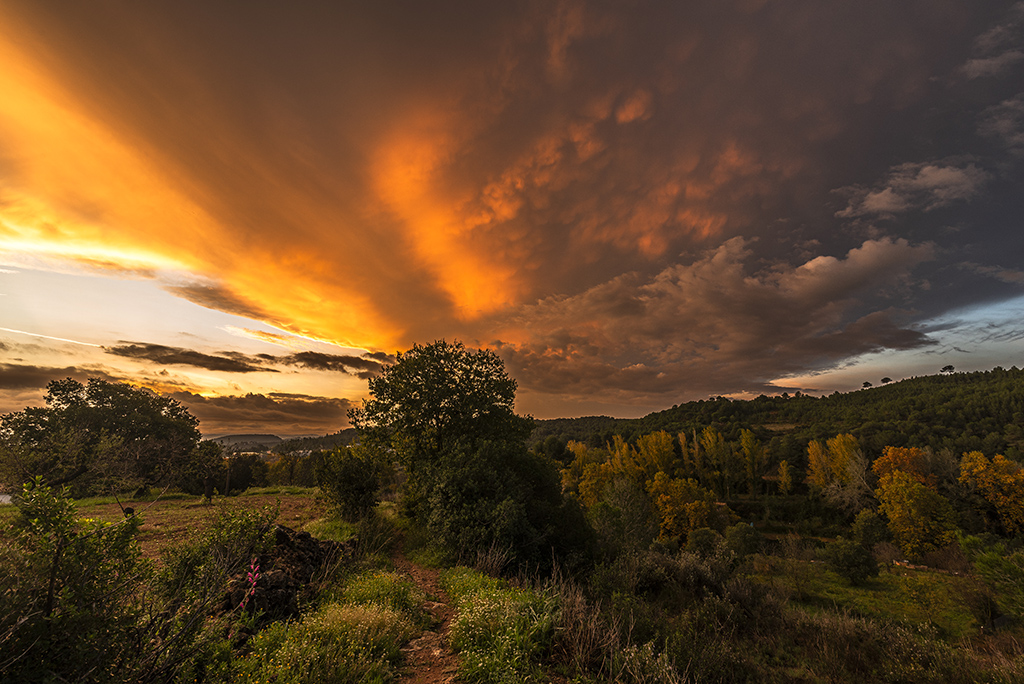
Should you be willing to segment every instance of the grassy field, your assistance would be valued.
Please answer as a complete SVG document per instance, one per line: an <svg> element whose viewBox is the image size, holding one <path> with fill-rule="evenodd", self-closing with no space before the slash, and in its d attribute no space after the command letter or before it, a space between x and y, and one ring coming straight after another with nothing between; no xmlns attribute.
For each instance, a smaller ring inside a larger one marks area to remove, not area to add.
<svg viewBox="0 0 1024 684"><path fill-rule="evenodd" d="M138 500L122 498L120 506L113 496L88 498L75 501L79 517L107 521L115 521L123 517L121 506L130 507L143 519L138 539L144 555L150 558L158 558L164 546L180 540L191 530L204 527L220 507L255 509L267 506L278 508L276 523L298 530L307 530L316 536L327 538L345 537L345 529L331 529L323 502L318 499L316 488L286 487L269 487L249 490L236 496L226 497L217 496L209 503L204 498L176 492L169 492ZM0 508L0 527L5 527L17 514L17 507L3 504Z"/></svg>
<svg viewBox="0 0 1024 684"><path fill-rule="evenodd" d="M954 640L977 635L981 626L971 613L965 600L977 587L977 579L926 569L910 569L898 566L889 566L881 571L878 577L869 579L859 586L852 586L821 562L773 557L763 557L754 566L753 578L780 589L794 603L813 611L846 612L855 616L902 623L908 626L931 626L944 638Z"/></svg>

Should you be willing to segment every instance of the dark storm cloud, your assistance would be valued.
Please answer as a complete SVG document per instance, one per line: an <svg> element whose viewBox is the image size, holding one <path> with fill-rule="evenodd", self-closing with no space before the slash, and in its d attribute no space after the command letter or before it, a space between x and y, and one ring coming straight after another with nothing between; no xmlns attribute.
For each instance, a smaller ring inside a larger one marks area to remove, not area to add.
<svg viewBox="0 0 1024 684"><path fill-rule="evenodd" d="M200 420L200 429L206 434L215 434L225 432L263 432L284 435L309 434L325 434L337 431L348 426L347 411L355 405L348 399L279 393L266 395L252 393L236 396L207 397L185 391L170 393L166 395L178 401Z"/></svg>
<svg viewBox="0 0 1024 684"><path fill-rule="evenodd" d="M295 354L276 358L279 363L316 370L341 372L353 375L363 379L369 379L379 374L383 367L382 363L371 358L342 355L336 355L314 352L300 352Z"/></svg>
<svg viewBox="0 0 1024 684"><path fill-rule="evenodd" d="M156 344L129 343L103 349L109 354L165 365L182 365L229 373L280 372L272 366L286 366L306 368L311 370L342 373L366 379L376 376L381 371L383 364L389 357L381 354L370 355L363 357L348 355L336 355L317 352L303 352L282 356L266 354L248 355L236 352L226 351L216 354L209 354L189 349Z"/></svg>
<svg viewBox="0 0 1024 684"><path fill-rule="evenodd" d="M277 372L257 363L253 363L253 359L242 354L224 351L221 355L212 355L181 348L155 344L125 344L117 346L104 348L106 352L114 355L168 365L186 365L209 370L233 373L247 373L261 371Z"/></svg>
<svg viewBox="0 0 1024 684"><path fill-rule="evenodd" d="M914 317L898 307L913 294L912 272L935 256L933 247L886 239L867 241L841 258L818 257L793 268L780 264L752 266L754 250L740 238L734 238L689 264L671 267L648 279L628 275L574 297L549 299L523 309L516 327L530 330L535 341L523 344L501 343L501 352L523 384L535 390L580 395L609 390L621 396L687 392L697 395L762 390L781 375L809 372L853 356L888 349L918 349L935 343L925 334L907 325ZM891 305L873 312L861 302L868 297Z"/></svg>
<svg viewBox="0 0 1024 684"><path fill-rule="evenodd" d="M858 187L841 190L852 197L847 208L837 213L837 217L848 218L865 216L892 218L896 215L911 211L930 211L944 207L956 202L966 202L976 196L986 181L987 174L972 163L959 163L949 160L929 163L906 163L892 169L880 186L872 189Z"/></svg>
<svg viewBox="0 0 1024 684"><path fill-rule="evenodd" d="M167 291L201 306L246 318L259 320L268 318L267 312L255 304L245 299L222 285L193 283L184 285L171 285L166 287Z"/></svg>
<svg viewBox="0 0 1024 684"><path fill-rule="evenodd" d="M116 377L105 371L98 369L85 369L74 367L55 367L2 363L0 367L0 389L9 390L44 389L50 381L69 377L83 382L88 378L96 378L119 383L124 378Z"/></svg>

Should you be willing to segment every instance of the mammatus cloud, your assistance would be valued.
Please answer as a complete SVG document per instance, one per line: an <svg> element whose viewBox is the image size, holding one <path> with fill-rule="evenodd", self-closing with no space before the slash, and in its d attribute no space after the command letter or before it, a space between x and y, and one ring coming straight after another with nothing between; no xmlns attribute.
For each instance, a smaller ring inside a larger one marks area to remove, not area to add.
<svg viewBox="0 0 1024 684"><path fill-rule="evenodd" d="M981 35L974 41L973 57L960 67L960 73L968 79L975 79L1002 76L1024 60L1024 4L1018 2L1011 7L999 23Z"/></svg>
<svg viewBox="0 0 1024 684"><path fill-rule="evenodd" d="M914 267L935 257L934 247L887 239L867 241L841 258L818 257L795 267L777 264L751 268L754 253L745 239L734 238L689 264L672 265L648 280L628 274L574 297L550 298L523 309L510 328L531 331L530 340L502 342L501 352L522 383L535 390L578 395L606 391L622 394L737 392L765 386L780 375L806 371L864 353L889 349L914 349L932 344L926 335L902 324L910 314L898 308ZM869 298L896 304L865 312L862 302Z"/></svg>
<svg viewBox="0 0 1024 684"><path fill-rule="evenodd" d="M930 163L906 163L893 168L885 180L874 188L853 187L842 190L851 197L848 206L835 215L842 218L869 217L890 218L898 214L916 210L928 212L946 206L958 201L968 201L978 193L988 177L987 173L972 163L955 164L947 160Z"/></svg>
<svg viewBox="0 0 1024 684"><path fill-rule="evenodd" d="M1017 156L1024 155L1024 94L1019 94L1013 98L1006 100L995 106L989 108L983 112L982 120L979 126L979 133L985 136L999 140L1011 153Z"/></svg>
<svg viewBox="0 0 1024 684"><path fill-rule="evenodd" d="M116 278L145 278L188 301L286 332L356 350L392 350L444 337L499 344L522 388L575 399L614 393L657 397L756 390L783 374L817 370L866 351L919 348L930 340L914 323L952 307L1006 296L1021 265L1019 169L1004 158L1021 153L1022 3L972 1L779 3L721 0L675 1L404 4L401 13L382 3L305 3L284 14L268 6L192 2L76 4L12 0L0 4L0 246L17 263L82 264ZM320 355L276 333L245 333L287 348L279 355L242 354L216 342L190 350L134 331L106 338L103 361L178 366L229 374L234 393L286 387L319 395L333 380L366 379L391 360L386 353ZM212 394L187 378L174 378L198 397ZM307 376L319 381L318 390L296 387Z"/></svg>

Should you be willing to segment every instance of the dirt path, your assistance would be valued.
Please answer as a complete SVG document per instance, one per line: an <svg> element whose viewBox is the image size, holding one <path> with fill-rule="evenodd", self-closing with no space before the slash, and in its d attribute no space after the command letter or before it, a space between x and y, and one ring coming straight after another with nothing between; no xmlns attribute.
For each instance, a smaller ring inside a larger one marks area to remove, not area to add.
<svg viewBox="0 0 1024 684"><path fill-rule="evenodd" d="M428 596L425 607L439 623L434 631L428 631L402 648L407 661L400 681L407 684L446 684L456 681L457 657L449 645L448 640L450 622L454 614L448 595L439 587L439 570L425 568L409 561L400 548L393 560L400 571L407 573Z"/></svg>

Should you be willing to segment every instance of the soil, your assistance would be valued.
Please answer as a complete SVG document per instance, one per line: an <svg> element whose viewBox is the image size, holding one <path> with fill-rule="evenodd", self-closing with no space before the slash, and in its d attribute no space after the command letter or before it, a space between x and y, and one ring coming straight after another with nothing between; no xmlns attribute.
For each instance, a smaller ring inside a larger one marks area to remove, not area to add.
<svg viewBox="0 0 1024 684"><path fill-rule="evenodd" d="M402 649L406 657L403 673L399 681L408 684L446 684L456 681L458 658L449 645L450 622L454 614L450 598L439 586L439 570L424 567L409 561L400 548L393 559L397 568L410 576L427 596L424 608L433 615L437 624L433 630L424 632L419 638L413 640Z"/></svg>
<svg viewBox="0 0 1024 684"><path fill-rule="evenodd" d="M215 498L212 504L203 503L195 499L146 502L123 502L124 507L131 506L143 521L138 538L143 555L152 559L158 559L163 548L180 540L192 529L205 526L209 518L216 513L218 507L223 505L256 509L266 506L279 506L277 523L299 531L308 523L324 516L323 505L310 495L258 494L233 497L229 499ZM124 516L117 503L84 507L79 510L79 515L106 521L116 521Z"/></svg>

